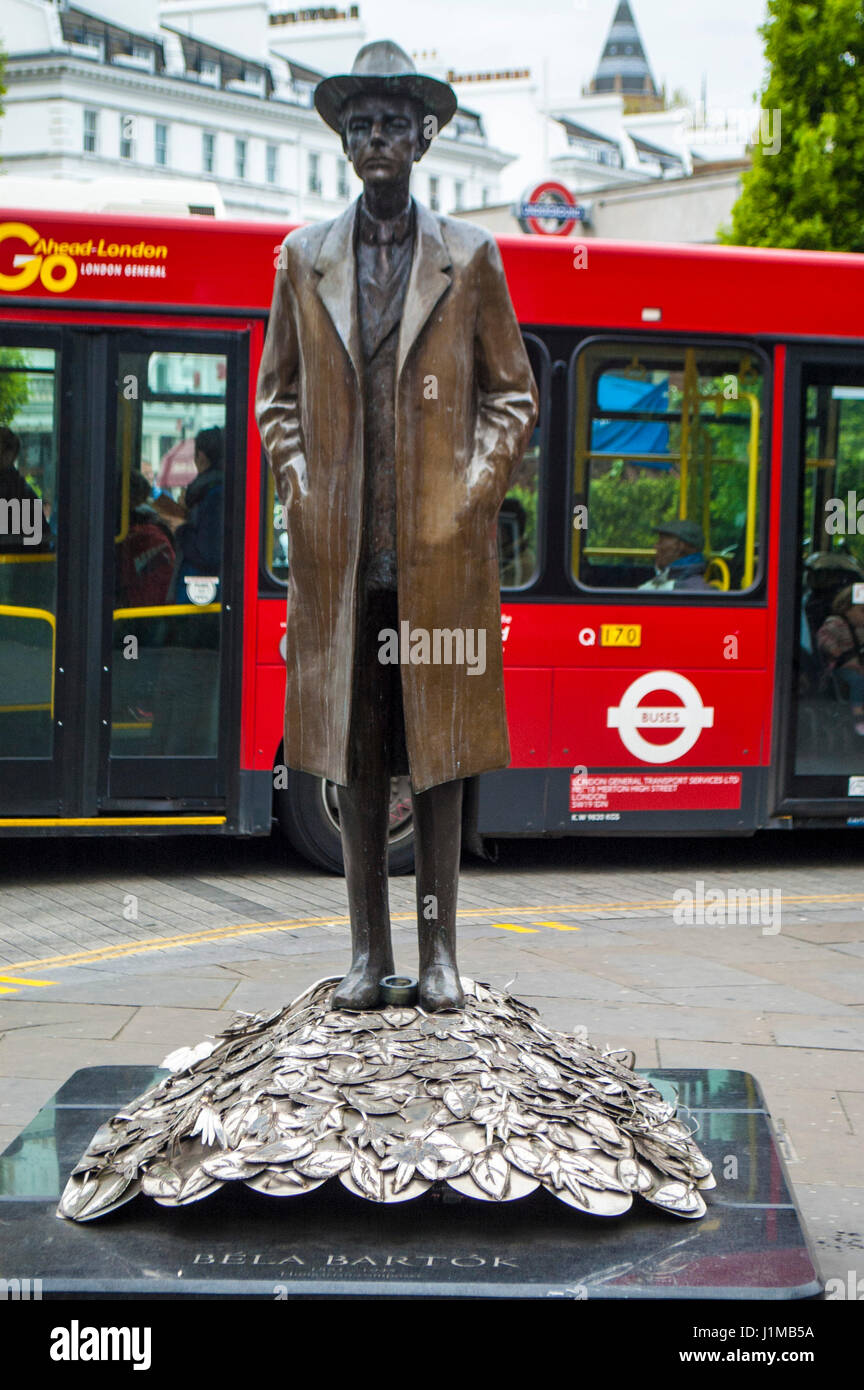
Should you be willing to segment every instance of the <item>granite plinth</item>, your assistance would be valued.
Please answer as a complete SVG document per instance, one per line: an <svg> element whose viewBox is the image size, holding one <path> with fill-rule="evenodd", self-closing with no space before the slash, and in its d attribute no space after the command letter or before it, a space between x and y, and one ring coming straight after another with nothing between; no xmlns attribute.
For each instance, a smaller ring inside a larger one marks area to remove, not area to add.
<svg viewBox="0 0 864 1390"><path fill-rule="evenodd" d="M141 1198L89 1225L79 1226L54 1215L67 1176L98 1125L164 1073L148 1067L86 1068L74 1074L0 1157L0 1278L40 1278L44 1298L202 1297L210 1294L270 1299L300 1297L525 1297L791 1300L818 1297L822 1289L800 1223L758 1084L748 1073L719 1070L648 1070L641 1073L699 1121L698 1143L713 1163L718 1186L710 1195L708 1216L685 1227L674 1216L642 1206L621 1218L597 1219L566 1208L543 1190L515 1203L479 1203L442 1189L397 1206L371 1205L332 1183L300 1199L276 1199L239 1187L226 1188L199 1204L173 1209L160 1208Z"/></svg>

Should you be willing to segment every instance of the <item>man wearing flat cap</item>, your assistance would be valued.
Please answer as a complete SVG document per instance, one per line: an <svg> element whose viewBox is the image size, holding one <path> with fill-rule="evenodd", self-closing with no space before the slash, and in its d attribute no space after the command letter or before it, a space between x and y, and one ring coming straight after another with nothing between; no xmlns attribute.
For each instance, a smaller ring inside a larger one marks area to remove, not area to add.
<svg viewBox="0 0 864 1390"><path fill-rule="evenodd" d="M333 1007L368 1010L381 1003L380 980L394 972L386 879L390 777L411 774L415 828L421 1005L430 1010L459 1008L464 1002L454 952L463 780L509 762L503 687L496 525L498 511L534 426L538 398L495 243L485 230L432 213L409 196L410 171L457 108L449 85L417 73L409 57L391 41L362 47L350 74L326 78L315 90L316 110L341 136L344 150L364 185L361 197L334 221L299 228L282 243L258 387L257 418L286 516L289 541L285 763L336 782L352 932L352 967L333 995Z"/></svg>
<svg viewBox="0 0 864 1390"><path fill-rule="evenodd" d="M638 587L643 590L666 591L695 590L703 591L711 587L705 579L706 561L704 553L704 535L701 527L691 519L669 520L654 527L657 537L655 549L655 575Z"/></svg>

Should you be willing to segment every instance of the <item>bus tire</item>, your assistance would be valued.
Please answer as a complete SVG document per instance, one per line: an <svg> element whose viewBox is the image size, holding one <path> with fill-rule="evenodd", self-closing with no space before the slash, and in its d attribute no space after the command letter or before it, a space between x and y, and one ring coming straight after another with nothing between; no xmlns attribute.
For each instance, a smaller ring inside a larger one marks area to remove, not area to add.
<svg viewBox="0 0 864 1390"><path fill-rule="evenodd" d="M282 833L294 849L311 863L332 873L344 874L344 863L334 783L303 772L288 771L286 786L275 791L277 815ZM388 869L390 876L414 872L414 839L408 778L391 778L391 824Z"/></svg>

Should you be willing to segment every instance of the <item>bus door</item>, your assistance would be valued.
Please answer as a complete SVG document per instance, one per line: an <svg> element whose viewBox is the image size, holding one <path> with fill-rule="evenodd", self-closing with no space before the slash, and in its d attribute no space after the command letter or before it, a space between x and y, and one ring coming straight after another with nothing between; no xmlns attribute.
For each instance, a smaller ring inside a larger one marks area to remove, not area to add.
<svg viewBox="0 0 864 1390"><path fill-rule="evenodd" d="M59 441L68 431L68 357L59 331L4 327L0 328L0 819L15 813L57 814L62 800L61 757L66 741L65 657L58 642L59 599L58 565L68 558L58 540L60 516L58 489L60 480Z"/></svg>
<svg viewBox="0 0 864 1390"><path fill-rule="evenodd" d="M231 770L238 766L240 668L239 616L242 573L242 490L234 485L245 465L246 341L242 333L119 331L101 327L21 326L6 322L0 333L0 823L5 829L123 820L131 816L223 819L231 803Z"/></svg>
<svg viewBox="0 0 864 1390"><path fill-rule="evenodd" d="M229 768L237 765L239 670L240 643L230 638L236 608L231 596L242 567L242 523L233 484L243 473L246 441L238 437L236 342L211 336L142 333L114 337L111 347L114 410L109 413L109 464L105 479L104 592L101 644L103 682L99 782L101 808L120 812L151 808L172 812L224 808Z"/></svg>
<svg viewBox="0 0 864 1390"><path fill-rule="evenodd" d="M789 349L786 378L783 529L796 543L782 547L780 625L778 635L778 710L776 756L780 770L779 813L806 820L842 819L864 825L864 351L821 347Z"/></svg>

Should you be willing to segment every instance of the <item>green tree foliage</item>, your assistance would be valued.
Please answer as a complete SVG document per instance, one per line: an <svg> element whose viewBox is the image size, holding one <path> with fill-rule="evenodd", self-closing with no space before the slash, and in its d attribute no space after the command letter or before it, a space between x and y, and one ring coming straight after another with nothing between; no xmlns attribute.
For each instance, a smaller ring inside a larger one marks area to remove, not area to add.
<svg viewBox="0 0 864 1390"><path fill-rule="evenodd" d="M864 0L768 0L768 19L760 29L770 70L761 98L762 109L771 117L765 134L752 150L752 168L743 176L741 195L733 208L731 228L720 230L719 241L735 244L864 252ZM769 153L779 122L780 148Z"/></svg>
<svg viewBox="0 0 864 1390"><path fill-rule="evenodd" d="M14 370L29 365L26 353L16 349L0 349L0 425L13 426L18 411L31 399L26 373Z"/></svg>
<svg viewBox="0 0 864 1390"><path fill-rule="evenodd" d="M652 550L656 541L655 524L678 516L679 494L679 479L671 473L657 470L643 470L635 477L626 479L624 460L617 459L604 474L592 478L589 496L589 518L588 541L591 546L608 547L627 545Z"/></svg>

